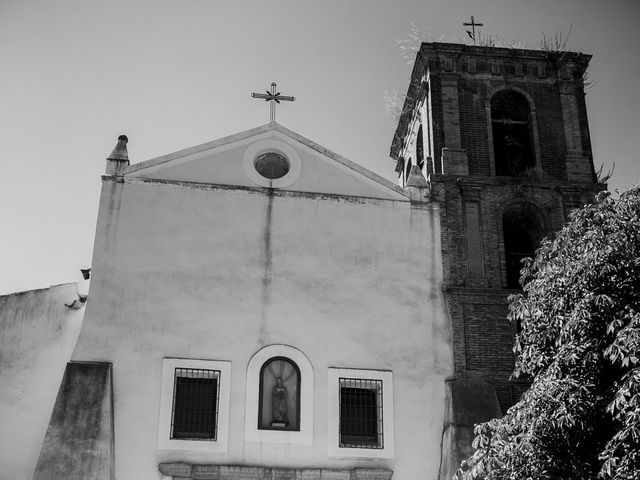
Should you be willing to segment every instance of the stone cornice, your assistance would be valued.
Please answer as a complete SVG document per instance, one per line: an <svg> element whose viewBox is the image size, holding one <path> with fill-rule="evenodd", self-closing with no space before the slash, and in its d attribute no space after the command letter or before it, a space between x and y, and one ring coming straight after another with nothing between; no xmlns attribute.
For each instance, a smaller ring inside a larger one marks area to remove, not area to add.
<svg viewBox="0 0 640 480"><path fill-rule="evenodd" d="M387 469L377 468L334 469L322 468L275 468L254 466L232 465L205 465L174 462L176 463L161 463L158 467L161 474L172 479L217 480L354 480L391 480L393 472Z"/></svg>

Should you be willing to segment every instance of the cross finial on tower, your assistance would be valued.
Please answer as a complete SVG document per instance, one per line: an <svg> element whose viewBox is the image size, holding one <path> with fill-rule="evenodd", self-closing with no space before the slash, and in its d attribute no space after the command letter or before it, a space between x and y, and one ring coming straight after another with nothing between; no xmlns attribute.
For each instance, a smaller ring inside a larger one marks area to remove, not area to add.
<svg viewBox="0 0 640 480"><path fill-rule="evenodd" d="M463 26L469 26L473 27L471 32L467 30L466 30L469 36L473 39L474 43L475 46L476 42L476 36L475 27L479 27L483 26L483 23L475 23L474 17L472 14L471 19L471 23L467 22L463 23Z"/></svg>
<svg viewBox="0 0 640 480"><path fill-rule="evenodd" d="M256 98L263 99L270 102L270 122L275 124L275 104L278 103L279 104L281 100L284 101L294 101L296 97L288 96L284 96L277 92L276 88L276 84L274 81L271 85L271 91L266 90L266 94L252 93L252 98Z"/></svg>

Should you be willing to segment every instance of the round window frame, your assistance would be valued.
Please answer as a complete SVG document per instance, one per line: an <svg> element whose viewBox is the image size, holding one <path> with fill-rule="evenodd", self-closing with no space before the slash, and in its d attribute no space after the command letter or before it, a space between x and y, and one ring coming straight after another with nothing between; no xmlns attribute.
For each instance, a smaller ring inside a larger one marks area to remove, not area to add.
<svg viewBox="0 0 640 480"><path fill-rule="evenodd" d="M302 166L300 157L296 151L289 145L281 141L270 139L258 141L248 146L244 151L242 160L243 168L248 177L255 183L260 186L270 188L280 188L288 186L297 180L301 172ZM255 160L258 156L269 152L273 152L283 156L289 161L290 167L288 172L280 178L270 179L261 175L255 168Z"/></svg>
<svg viewBox="0 0 640 480"><path fill-rule="evenodd" d="M282 178L288 173L291 167L291 163L288 158L278 152L271 150L257 155L254 159L254 169L262 176L271 180Z"/></svg>

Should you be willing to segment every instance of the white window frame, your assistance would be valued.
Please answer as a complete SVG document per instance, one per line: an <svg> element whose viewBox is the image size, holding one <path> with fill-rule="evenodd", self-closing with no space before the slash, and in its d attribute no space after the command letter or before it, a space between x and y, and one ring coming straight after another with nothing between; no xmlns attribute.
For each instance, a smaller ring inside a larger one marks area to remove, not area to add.
<svg viewBox="0 0 640 480"><path fill-rule="evenodd" d="M161 396L158 435L158 449L175 450L193 450L222 453L227 452L228 444L230 393L231 369L231 362L227 361L172 358L164 358L163 363ZM188 369L195 369L216 370L220 372L218 380L219 384L218 411L215 440L205 439L171 439L171 430L174 389L175 368Z"/></svg>
<svg viewBox="0 0 640 480"><path fill-rule="evenodd" d="M394 458L394 419L393 396L393 376L392 371L344 368L336 368L330 367L328 371L328 416L328 457L354 457L377 458ZM382 396L383 436L383 448L370 448L340 447L340 431L339 427L340 415L340 378L344 378L368 380L382 380Z"/></svg>
<svg viewBox="0 0 640 480"><path fill-rule="evenodd" d="M247 369L245 424L245 441L250 442L279 443L299 444L308 445L313 444L313 370L310 362L302 352L288 345L275 344L267 346L256 352L250 360ZM300 374L300 431L292 431L266 430L258 429L258 422L260 371L265 362L274 357L284 357L290 359L298 366Z"/></svg>

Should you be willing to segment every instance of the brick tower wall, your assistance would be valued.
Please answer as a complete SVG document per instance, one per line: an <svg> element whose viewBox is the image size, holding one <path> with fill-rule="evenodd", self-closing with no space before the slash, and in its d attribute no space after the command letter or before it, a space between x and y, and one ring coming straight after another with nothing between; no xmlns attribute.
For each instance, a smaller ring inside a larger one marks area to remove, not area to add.
<svg viewBox="0 0 640 480"><path fill-rule="evenodd" d="M527 382L510 380L514 365L513 347L517 328L507 320L508 295L519 292L508 281L503 222L506 213L533 218L539 227L539 236L549 236L562 228L570 211L592 201L595 194L605 187L596 182L588 127L583 80L590 56L571 52L564 53L433 43L423 43L418 54L403 111L391 148L391 156L396 159L400 185L405 186L405 169L419 158L417 134L423 132L426 157L422 172L430 181L433 194L441 206L443 268L447 302L452 324L455 376L448 384L450 415L443 438L442 472L447 475L471 452L470 441L474 423L485 421L515 404L528 386ZM527 121L533 165L513 176L499 176L494 142L491 104L493 96L505 91L526 102L528 113Z"/></svg>

